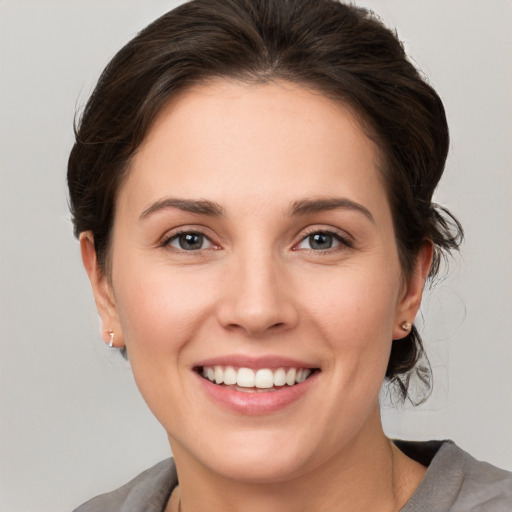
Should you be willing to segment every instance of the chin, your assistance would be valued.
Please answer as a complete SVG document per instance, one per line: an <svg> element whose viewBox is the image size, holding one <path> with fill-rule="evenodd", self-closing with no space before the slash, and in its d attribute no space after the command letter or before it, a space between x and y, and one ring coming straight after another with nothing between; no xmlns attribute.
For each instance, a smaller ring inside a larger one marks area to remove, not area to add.
<svg viewBox="0 0 512 512"><path fill-rule="evenodd" d="M226 436L212 436L208 439L203 439L201 452L193 454L193 458L209 471L224 478L231 480L249 484L270 484L289 481L306 473L321 463L321 450L316 448L317 444L313 442L314 434L299 433L296 429L279 429L274 427L267 429L248 429L244 431L232 431ZM197 444L189 444L193 449L197 451Z"/></svg>
<svg viewBox="0 0 512 512"><path fill-rule="evenodd" d="M276 453L258 452L246 450L246 454L240 454L235 451L223 455L222 460L218 460L213 464L209 464L210 470L228 479L249 484L268 484L279 483L291 480L299 476L307 471L304 455L298 450L293 453L289 452L285 449L280 451L276 457Z"/></svg>

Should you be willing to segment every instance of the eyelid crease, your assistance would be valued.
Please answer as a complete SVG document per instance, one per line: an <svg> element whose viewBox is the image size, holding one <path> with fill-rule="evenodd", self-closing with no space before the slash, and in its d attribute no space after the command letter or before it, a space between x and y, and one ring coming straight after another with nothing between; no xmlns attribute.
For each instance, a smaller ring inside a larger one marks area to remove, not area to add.
<svg viewBox="0 0 512 512"><path fill-rule="evenodd" d="M324 233L329 234L340 237L345 240L353 242L353 238L351 234L344 230L331 226L319 224L315 224L302 229L298 232L297 236L300 236L302 239L313 234L320 233Z"/></svg>

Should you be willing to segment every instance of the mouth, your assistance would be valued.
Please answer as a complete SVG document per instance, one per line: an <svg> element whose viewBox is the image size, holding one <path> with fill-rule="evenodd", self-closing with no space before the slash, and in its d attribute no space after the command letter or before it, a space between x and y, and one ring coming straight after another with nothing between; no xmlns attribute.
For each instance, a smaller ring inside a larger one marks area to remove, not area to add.
<svg viewBox="0 0 512 512"><path fill-rule="evenodd" d="M246 367L242 367L215 365L213 366L199 366L194 369L202 378L218 386L231 389L242 392L250 393L273 392L297 386L301 384L320 371L319 368L299 368L295 367L263 368L254 369Z"/></svg>

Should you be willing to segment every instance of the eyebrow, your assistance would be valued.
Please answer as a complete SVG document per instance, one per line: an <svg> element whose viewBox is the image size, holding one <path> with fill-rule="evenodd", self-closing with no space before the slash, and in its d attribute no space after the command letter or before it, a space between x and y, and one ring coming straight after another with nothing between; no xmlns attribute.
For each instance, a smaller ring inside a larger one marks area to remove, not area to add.
<svg viewBox="0 0 512 512"><path fill-rule="evenodd" d="M192 213L214 217L219 217L224 215L224 210L220 205L214 202L206 200L195 200L176 198L165 198L155 202L143 211L138 220L143 220L155 213L164 210L173 208Z"/></svg>
<svg viewBox="0 0 512 512"><path fill-rule="evenodd" d="M293 202L288 213L293 216L299 216L313 213L338 209L344 209L356 211L361 213L368 218L371 222L375 222L374 217L368 209L362 205L349 199L345 198L329 198L305 199Z"/></svg>

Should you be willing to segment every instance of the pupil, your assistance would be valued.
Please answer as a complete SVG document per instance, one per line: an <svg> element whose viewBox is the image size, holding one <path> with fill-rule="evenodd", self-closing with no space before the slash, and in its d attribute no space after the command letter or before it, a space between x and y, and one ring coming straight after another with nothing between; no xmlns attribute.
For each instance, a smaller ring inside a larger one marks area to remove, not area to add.
<svg viewBox="0 0 512 512"><path fill-rule="evenodd" d="M179 237L179 240L181 248L187 250L196 250L201 248L203 243L203 239L202 235L191 233L187 233L189 234L184 234Z"/></svg>
<svg viewBox="0 0 512 512"><path fill-rule="evenodd" d="M332 247L332 235L324 233L317 233L310 236L310 245L312 249L328 249Z"/></svg>

